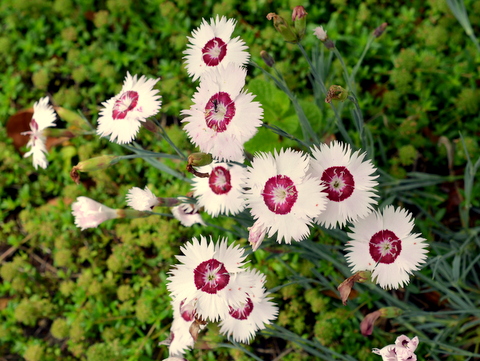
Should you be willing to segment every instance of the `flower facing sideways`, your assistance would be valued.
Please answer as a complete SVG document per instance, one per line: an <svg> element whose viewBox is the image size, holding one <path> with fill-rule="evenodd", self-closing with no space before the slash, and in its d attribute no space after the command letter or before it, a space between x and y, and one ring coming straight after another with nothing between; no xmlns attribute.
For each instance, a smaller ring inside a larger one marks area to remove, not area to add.
<svg viewBox="0 0 480 361"><path fill-rule="evenodd" d="M75 225L83 230L89 228L94 228L103 222L110 219L118 218L117 210L112 209L106 206L87 197L82 196L77 198L76 202L72 203L72 213L75 218Z"/></svg>
<svg viewBox="0 0 480 361"><path fill-rule="evenodd" d="M409 275L414 271L419 269L421 264L425 262L427 250L426 240L418 234L411 233L414 223L411 214L405 210L388 206L381 213L376 211L353 224L352 231L348 236L352 239L347 243L346 252L346 258L353 272L363 271L367 270L372 272L371 278L383 288L390 289L396 289L409 282Z"/></svg>
<svg viewBox="0 0 480 361"><path fill-rule="evenodd" d="M309 162L307 154L287 149L274 154L262 153L256 154L251 165L247 170L247 177L245 182L246 194L246 204L255 220L255 231L259 235L266 231L269 237L277 232L277 242L281 243L282 239L289 244L293 240L300 241L310 234L309 227L312 223L314 218L319 216L326 206L326 194L321 191L325 188L318 180L308 175Z"/></svg>
<svg viewBox="0 0 480 361"><path fill-rule="evenodd" d="M100 116L98 122L97 134L101 136L106 136L110 135L110 141L114 141L120 144L130 143L135 137L141 125L148 118L158 113L161 105L160 95L153 88L159 79L148 79L142 75L138 80L137 75L132 76L128 72L123 85L119 94L105 102L102 103L103 108L100 112Z"/></svg>
<svg viewBox="0 0 480 361"><path fill-rule="evenodd" d="M204 75L196 92L193 97L194 104L187 110L183 110L182 114L187 116L181 121L185 124L184 128L192 142L199 147L201 152L209 153L216 159L221 161L227 160L243 162L243 144L253 137L262 123L263 110L258 102L253 101L254 96L244 91L246 70L230 62L228 65L215 68Z"/></svg>
<svg viewBox="0 0 480 361"><path fill-rule="evenodd" d="M31 148L28 152L24 154L24 157L28 157L33 154L33 164L36 170L40 166L41 168L46 169L48 162L46 158L47 151L45 143L46 141L46 137L43 132L46 128L55 126L56 116L52 107L53 106L48 105L48 97L44 97L34 104L34 112L30 124L30 131L24 132L21 134L30 136L30 139L27 144L27 148Z"/></svg>
<svg viewBox="0 0 480 361"><path fill-rule="evenodd" d="M199 212L198 206L196 204L186 203L182 203L174 207L172 207L171 211L173 215L182 225L186 227L190 227L194 224L198 223L204 226L206 226ZM185 199L182 197L177 198L180 200Z"/></svg>
<svg viewBox="0 0 480 361"><path fill-rule="evenodd" d="M351 222L364 217L373 211L373 206L378 202L374 199L377 195L375 189L377 183L374 175L375 169L371 161L364 161L365 153L361 154L359 150L353 153L349 145L334 140L330 145L324 144L312 148L312 156L310 162L311 167L310 171L311 175L317 178L326 187L324 191L327 195L328 200L326 210L319 215L315 222L328 228L332 228L339 224L342 228L346 222Z"/></svg>
<svg viewBox="0 0 480 361"><path fill-rule="evenodd" d="M198 205L204 208L207 213L214 217L220 214L230 214L234 215L240 212L244 209L244 200L242 184L246 169L238 165L225 163L215 162L211 164L200 168L197 170L202 173L208 173L209 177L202 178L200 177L193 177L193 183L194 195L198 200Z"/></svg>
<svg viewBox="0 0 480 361"><path fill-rule="evenodd" d="M416 361L417 357L414 353L418 345L419 341L417 336L410 340L407 336L402 335L396 338L395 345L390 345L386 346L381 349L373 349L372 352L378 355L381 355L383 361Z"/></svg>
<svg viewBox="0 0 480 361"><path fill-rule="evenodd" d="M223 318L220 324L220 333L224 334L232 338L236 341L244 343L249 343L252 339L257 331L266 327L272 320L276 319L278 312L278 308L271 300L263 287L265 282L265 276L259 272L251 271L247 271L242 274L239 274L238 277L249 277L252 279L250 288L247 292L247 297L242 303L235 307L230 306L228 314Z"/></svg>
<svg viewBox="0 0 480 361"><path fill-rule="evenodd" d="M153 207L158 206L159 202L156 196L149 190L147 185L144 190L137 187L133 187L128 191L126 199L127 199L127 204L134 209L140 211L151 211Z"/></svg>
<svg viewBox="0 0 480 361"><path fill-rule="evenodd" d="M250 54L246 51L247 47L243 41L238 37L232 39L231 36L234 30L235 24L235 20L217 16L215 20L211 19L209 25L204 18L200 27L192 32L193 36L188 38L190 43L187 45L188 49L184 52L186 61L186 66L188 74L192 77L194 81L207 71L216 67L221 64L227 64L231 62L238 66L244 66L248 61Z"/></svg>

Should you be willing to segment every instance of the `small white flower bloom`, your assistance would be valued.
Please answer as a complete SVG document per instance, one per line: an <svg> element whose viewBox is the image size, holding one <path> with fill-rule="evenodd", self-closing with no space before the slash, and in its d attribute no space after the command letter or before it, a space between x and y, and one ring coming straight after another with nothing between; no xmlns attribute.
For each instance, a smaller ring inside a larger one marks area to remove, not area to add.
<svg viewBox="0 0 480 361"><path fill-rule="evenodd" d="M323 42L326 41L327 37L327 30L326 32L323 28L323 26L319 26L314 29L314 34L317 38Z"/></svg>
<svg viewBox="0 0 480 361"><path fill-rule="evenodd" d="M315 218L326 208L326 193L322 192L324 186L316 179L308 175L309 161L306 154L288 149L273 154L261 153L256 154L248 170L245 184L246 192L246 204L255 220L266 227L269 238L277 232L277 242L281 243L283 238L285 243L290 244L292 240L300 241L310 234L309 227Z"/></svg>
<svg viewBox="0 0 480 361"><path fill-rule="evenodd" d="M382 356L382 361L416 361L417 357L414 353L419 342L419 340L417 336L410 340L407 336L403 335L397 337L396 341L394 345L388 345L381 349L374 348L372 351L374 353Z"/></svg>
<svg viewBox="0 0 480 361"><path fill-rule="evenodd" d="M28 152L24 154L24 157L28 157L33 154L33 164L36 170L39 166L44 169L48 166L48 162L46 158L47 151L45 141L46 143L46 137L43 132L46 128L55 126L56 115L55 114L52 106L48 104L48 97L44 97L34 104L34 112L30 124L30 130L20 134L30 136L30 140L27 144L27 148L31 148Z"/></svg>
<svg viewBox="0 0 480 361"><path fill-rule="evenodd" d="M75 218L75 225L83 230L90 228L94 228L103 222L110 219L118 218L117 211L106 206L87 197L82 196L77 198L76 202L72 203L72 213Z"/></svg>
<svg viewBox="0 0 480 361"><path fill-rule="evenodd" d="M161 105L160 95L158 95L158 90L152 89L160 79L147 79L144 75L137 79L137 75L132 76L128 72L123 85L119 94L105 102L102 103L104 108L100 111L100 116L98 122L97 134L101 136L106 136L110 135L110 141L120 144L130 143L135 137L141 125L146 119L158 113Z"/></svg>
<svg viewBox="0 0 480 361"><path fill-rule="evenodd" d="M151 211L153 207L158 206L159 202L156 196L151 192L147 186L146 186L144 190L140 188L136 187L131 188L128 192L126 197L128 206L136 210L141 211Z"/></svg>
<svg viewBox="0 0 480 361"><path fill-rule="evenodd" d="M197 301L193 300L186 304L183 300L175 299L172 302L173 312L174 310L169 347L169 356L180 356L184 354L187 349L191 349L194 345L195 341L190 332L190 328L195 321L196 313L195 305Z"/></svg>
<svg viewBox="0 0 480 361"><path fill-rule="evenodd" d="M315 147L311 149L312 153L310 174L315 177L326 186L325 191L328 199L326 210L315 219L316 223L329 228L333 228L338 224L341 228L348 222L353 222L359 218L363 218L373 211L373 206L378 202L374 198L378 196L375 189L378 183L374 179L378 177L374 175L375 169L371 161L363 161L366 153L361 154L357 151L353 153L349 145L338 141L334 141L328 145L322 143L319 148Z"/></svg>
<svg viewBox="0 0 480 361"><path fill-rule="evenodd" d="M263 110L258 102L253 101L254 96L244 91L246 70L230 62L227 66L220 66L205 74L202 78L199 86L193 97L194 104L187 110L183 110L182 114L187 116L181 121L185 124L184 128L192 142L199 147L201 152L212 154L213 158L223 161L228 160L242 162L244 158L243 153L243 144L253 137L262 123Z"/></svg>
<svg viewBox="0 0 480 361"><path fill-rule="evenodd" d="M199 172L209 174L209 178L193 177L193 183L194 197L198 198L198 205L204 208L207 213L216 218L219 214L228 215L234 215L244 210L243 178L245 178L246 169L240 165L216 162L214 162L209 165L197 168Z"/></svg>
<svg viewBox="0 0 480 361"><path fill-rule="evenodd" d="M265 282L265 276L259 272L249 270L238 275L238 277L249 277L251 286L247 293L247 297L242 303L235 307L230 306L228 314L222 320L220 324L220 332L237 341L245 343L249 343L252 339L257 331L265 328L267 324L270 324L272 320L276 319L278 313L278 309L268 296L263 286Z"/></svg>
<svg viewBox="0 0 480 361"><path fill-rule="evenodd" d="M346 251L346 258L353 272L368 270L372 272L372 277L382 288L395 289L401 287L409 282L409 275L414 271L420 269L420 264L425 262L427 250L426 240L418 234L411 233L414 225L412 214L403 209L396 209L392 206L387 206L382 213L375 211L365 218L353 223L352 232L348 234L351 239L347 244Z"/></svg>
<svg viewBox="0 0 480 361"><path fill-rule="evenodd" d="M222 15L221 19L217 16L215 20L212 18L209 25L204 18L200 27L192 32L193 37L187 37L190 43L187 45L188 49L184 52L186 61L186 66L188 74L192 77L194 81L207 71L216 67L221 64L227 64L231 62L238 66L244 66L248 61L250 54L245 50L248 48L242 40L238 37L232 39L231 36L234 30L236 21L233 19L228 19Z"/></svg>
<svg viewBox="0 0 480 361"><path fill-rule="evenodd" d="M244 272L243 268L245 257L243 250L236 246L227 246L227 239L220 239L216 245L210 240L207 244L207 239L201 235L200 242L195 238L180 249L185 254L176 257L181 263L173 268L169 273L167 288L171 293L172 298L183 300L186 304L196 299L196 312L203 320L216 321L224 317L229 311L230 306L235 307L246 299L246 291L250 288L249 279L236 277L236 273Z"/></svg>
<svg viewBox="0 0 480 361"><path fill-rule="evenodd" d="M198 208L196 204L182 203L177 206L172 207L171 211L173 215L182 225L186 227L190 227L194 224L198 223L204 226L206 225L203 220L199 212ZM180 196L179 199L183 199Z"/></svg>

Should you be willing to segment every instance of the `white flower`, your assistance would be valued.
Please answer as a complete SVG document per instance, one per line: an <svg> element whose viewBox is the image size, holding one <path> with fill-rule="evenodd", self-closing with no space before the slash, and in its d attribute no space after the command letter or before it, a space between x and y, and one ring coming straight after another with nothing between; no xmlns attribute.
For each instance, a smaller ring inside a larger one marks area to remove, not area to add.
<svg viewBox="0 0 480 361"><path fill-rule="evenodd" d="M327 40L327 30L326 32L323 28L323 26L319 26L314 29L314 34L317 38L323 42Z"/></svg>
<svg viewBox="0 0 480 361"><path fill-rule="evenodd" d="M158 90L152 89L160 79L147 79L144 75L137 79L137 75L132 76L127 71L127 75L120 93L102 104L104 108L100 112L100 116L98 122L97 134L101 136L106 136L110 135L110 141L114 141L120 144L129 143L135 138L141 124L149 117L153 116L158 113L161 105L160 95L158 95Z"/></svg>
<svg viewBox="0 0 480 361"><path fill-rule="evenodd" d="M203 220L201 216L198 212L198 208L195 204L185 203L181 203L179 206L172 207L171 211L173 215L182 225L186 227L190 227L194 224L198 223L204 226L206 225ZM183 199L180 196L179 199Z"/></svg>
<svg viewBox="0 0 480 361"><path fill-rule="evenodd" d="M417 336L410 340L406 335L402 335L396 338L395 345L388 345L381 349L374 348L372 351L374 353L382 356L382 361L416 361L417 357L414 353L418 345L419 341Z"/></svg>
<svg viewBox="0 0 480 361"><path fill-rule="evenodd" d="M315 147L311 149L312 153L310 174L315 177L326 186L325 190L328 200L326 209L314 220L319 224L328 228L334 228L338 223L341 228L348 222L353 222L359 218L363 218L373 211L373 206L377 203L376 199L377 195L375 188L378 184L374 179L378 177L373 175L375 168L370 161L363 161L366 154L359 151L353 153L349 145L336 141L329 144L321 144L319 148Z"/></svg>
<svg viewBox="0 0 480 361"><path fill-rule="evenodd" d="M250 277L251 288L247 292L247 298L239 305L235 307L230 306L228 314L222 320L220 324L220 332L237 341L245 343L249 343L257 331L264 328L268 324L277 317L278 309L268 296L263 287L265 280L265 276L259 272L253 271L247 271L242 274L239 274L238 277Z"/></svg>
<svg viewBox="0 0 480 361"><path fill-rule="evenodd" d="M224 16L219 19L218 14L216 19L211 19L209 25L204 18L200 27L192 32L193 37L187 37L190 43L187 45L188 49L184 52L186 61L186 66L188 74L193 77L193 82L197 79L205 72L216 67L220 64L227 64L231 62L238 66L244 66L248 61L250 54L246 51L247 47L243 41L238 37L231 39L232 34L236 23L234 19L228 19Z"/></svg>
<svg viewBox="0 0 480 361"><path fill-rule="evenodd" d="M195 322L196 316L195 299L186 304L183 300L175 299L172 302L173 312L174 310L174 316L171 328L171 332L169 344L169 356L180 356L184 354L187 349L191 349L195 342L190 330L193 323ZM204 324L201 328L205 328Z"/></svg>
<svg viewBox="0 0 480 361"><path fill-rule="evenodd" d="M82 196L77 198L76 202L72 203L72 213L75 218L75 225L83 230L89 228L94 228L103 222L110 219L118 218L117 211L106 206L87 197Z"/></svg>
<svg viewBox="0 0 480 361"><path fill-rule="evenodd" d="M411 233L414 223L411 213L399 208L395 210L393 206L387 206L382 213L375 211L365 218L360 220L353 224L352 231L349 236L352 240L347 243L346 258L351 268L353 273L366 270L372 272L372 278L383 288L398 288L409 282L409 275L414 271L419 269L421 264L425 262L427 250L426 240L419 235Z"/></svg>
<svg viewBox="0 0 480 361"><path fill-rule="evenodd" d="M264 225L269 237L277 232L277 242L284 241L289 244L291 240L300 241L309 235L309 227L315 218L326 208L326 193L321 191L325 188L318 181L307 174L309 164L308 155L288 149L273 154L261 153L256 154L248 170L245 186L248 190L246 192L246 199L247 207L251 209L251 214L259 224Z"/></svg>
<svg viewBox="0 0 480 361"><path fill-rule="evenodd" d="M28 152L24 154L24 157L28 157L33 154L33 164L36 170L40 166L41 168L46 169L48 162L46 158L47 151L45 143L46 139L43 130L49 127L54 127L55 125L56 116L51 105L48 105L48 97L44 97L34 104L34 112L30 124L30 131L23 132L22 135L29 135L30 139L27 144L27 148L31 148Z"/></svg>
<svg viewBox="0 0 480 361"><path fill-rule="evenodd" d="M193 177L193 183L194 197L198 198L198 205L204 208L207 213L216 218L219 214L230 215L234 215L240 212L244 209L243 179L247 170L243 167L235 164L222 163L213 161L210 165L199 167L198 171L202 173L209 173L209 178Z"/></svg>
<svg viewBox="0 0 480 361"><path fill-rule="evenodd" d="M254 136L258 127L262 125L263 110L258 102L253 101L254 96L242 90L245 83L246 70L230 62L226 67L218 67L207 73L202 78L199 86L193 97L194 104L187 110L183 110L182 114L187 116L181 121L185 124L184 128L192 142L199 147L201 152L209 153L218 160L228 160L242 162L244 158L243 153L243 144Z"/></svg>
<svg viewBox="0 0 480 361"><path fill-rule="evenodd" d="M243 268L245 256L243 251L237 246L227 246L227 239L220 239L216 245L210 240L207 244L207 239L202 236L200 242L195 238L180 249L184 255L176 257L181 263L170 271L167 287L171 294L172 298L181 300L188 304L191 300L196 300L196 313L204 320L216 321L227 314L230 306L236 306L246 299L246 292L249 288L249 279L236 277L238 272L244 272Z"/></svg>
<svg viewBox="0 0 480 361"><path fill-rule="evenodd" d="M135 187L131 188L128 192L126 197L128 206L136 210L141 211L151 211L153 207L158 206L159 202L156 196L149 190L147 185L143 191L141 188Z"/></svg>

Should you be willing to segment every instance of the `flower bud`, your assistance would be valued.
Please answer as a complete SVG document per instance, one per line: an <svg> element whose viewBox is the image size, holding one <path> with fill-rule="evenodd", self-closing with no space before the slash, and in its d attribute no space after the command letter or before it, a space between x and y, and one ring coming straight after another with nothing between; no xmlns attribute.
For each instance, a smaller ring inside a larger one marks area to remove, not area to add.
<svg viewBox="0 0 480 361"><path fill-rule="evenodd" d="M205 178L209 176L209 174L207 173L201 173L196 170L192 167L203 166L207 165L213 162L213 158L211 154L203 153L199 152L201 153L193 153L188 156L187 171L193 174L198 177Z"/></svg>
<svg viewBox="0 0 480 361"><path fill-rule="evenodd" d="M273 57L264 50L263 49L260 53L260 55L267 66L272 67L275 63L275 61Z"/></svg>
<svg viewBox="0 0 480 361"><path fill-rule="evenodd" d="M388 25L388 23L384 22L386 23L383 23L378 27L374 30L373 35L377 38L381 36L385 30Z"/></svg>
<svg viewBox="0 0 480 361"><path fill-rule="evenodd" d="M349 93L348 90L347 90L340 86L336 85L335 85L330 86L330 87L326 97L325 100L326 103L331 103L332 100L338 100L343 101L347 99Z"/></svg>
<svg viewBox="0 0 480 361"><path fill-rule="evenodd" d="M349 297L353 287L356 282L361 283L363 283L369 280L371 276L371 272L367 271L360 271L348 278L339 285L337 289L338 289L343 305L346 305L347 301Z"/></svg>
<svg viewBox="0 0 480 361"><path fill-rule="evenodd" d="M88 131L92 131L87 121L78 113L74 111L61 107L54 107L55 110L59 117L66 121L69 125L69 130L73 130L74 132L78 129Z"/></svg>
<svg viewBox="0 0 480 361"><path fill-rule="evenodd" d="M248 240L250 244L252 247L252 251L256 251L258 248L262 243L265 237L266 233L266 227L262 224L257 221L256 221L253 226L248 228L249 232L249 235Z"/></svg>
<svg viewBox="0 0 480 361"><path fill-rule="evenodd" d="M304 7L302 6L297 6L293 9L292 16L292 23L293 21L295 31L297 35L297 39L300 40L304 37L305 33L306 25L306 18L308 13L306 12Z"/></svg>
<svg viewBox="0 0 480 361"><path fill-rule="evenodd" d="M403 314L404 311L399 308L395 307L386 307L378 310L380 313L381 317L390 318L394 318L399 316Z"/></svg>
<svg viewBox="0 0 480 361"><path fill-rule="evenodd" d="M81 162L72 168L70 175L72 179L75 183L79 184L80 179L79 172L87 172L99 170L107 168L112 165L118 162L118 156L110 155L104 155L98 157L92 158Z"/></svg>
<svg viewBox="0 0 480 361"><path fill-rule="evenodd" d="M274 13L269 13L267 16L268 21L273 19L273 22L274 26L278 32L282 35L285 41L293 43L297 43L298 41L296 33L292 30L291 26L280 16Z"/></svg>

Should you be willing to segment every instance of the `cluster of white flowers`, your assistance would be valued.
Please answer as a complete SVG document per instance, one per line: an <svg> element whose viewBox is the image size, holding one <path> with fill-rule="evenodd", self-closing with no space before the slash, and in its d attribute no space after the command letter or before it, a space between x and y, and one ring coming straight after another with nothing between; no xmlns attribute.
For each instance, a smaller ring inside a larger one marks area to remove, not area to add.
<svg viewBox="0 0 480 361"><path fill-rule="evenodd" d="M243 144L254 136L262 122L263 110L252 94L244 91L246 72L245 65L250 56L243 41L238 38L231 39L236 21L217 17L209 22L205 21L194 31L185 54L187 71L194 81L200 80L191 108L182 112L185 132L196 147L212 156L213 163L195 169L197 173L192 182L193 199L179 199L182 203L172 208L172 213L184 226L205 225L199 213L203 210L213 217L221 215L236 215L248 209L253 219L249 232L249 241L254 252L267 236L281 243L299 242L307 238L313 226L329 228L350 226L350 239L346 247L346 259L353 272L371 271L372 279L383 288L398 288L408 283L410 274L426 261L426 239L412 232L414 224L412 216L408 211L390 206L377 210L376 169L365 153L339 141L313 146L306 152L286 148L272 153L258 152L249 163L245 161ZM176 256L181 263L170 272L168 289L171 293L174 316L170 338L163 343L168 345L171 359L181 357L195 342L198 334L208 323L220 321L220 331L237 341L249 342L256 332L275 319L278 311L265 290L265 277L260 273L245 269L245 256L238 246L228 246L225 239L215 244L202 236L181 248L184 256ZM103 104L98 123L97 133L121 144L130 142L136 137L141 123L158 112L161 105L160 95L153 88L159 79L138 78L127 73L121 92ZM45 98L35 105L35 114L31 124L30 141L35 165L46 166L43 128L53 125L55 117ZM72 207L76 225L83 229L98 226L102 221L126 215L84 197L79 197ZM128 191L127 203L143 217L161 202L150 190L134 187ZM418 342L416 337L405 346L402 338L399 345L373 351L386 357L392 352L413 353ZM326 36L321 28L316 36ZM36 115L46 113L43 121Z"/></svg>
<svg viewBox="0 0 480 361"><path fill-rule="evenodd" d="M238 246L227 246L227 239L220 239L216 244L200 235L200 242L195 238L181 248L183 255L176 257L181 263L171 270L167 286L173 299L174 319L172 324L170 339L165 343L169 345L169 353L171 357L181 355L194 344L198 330L204 328L206 323L220 321L220 332L240 342L249 342L258 330L262 329L276 317L278 310L269 298L264 286L265 276L258 272L244 268L246 255Z"/></svg>

